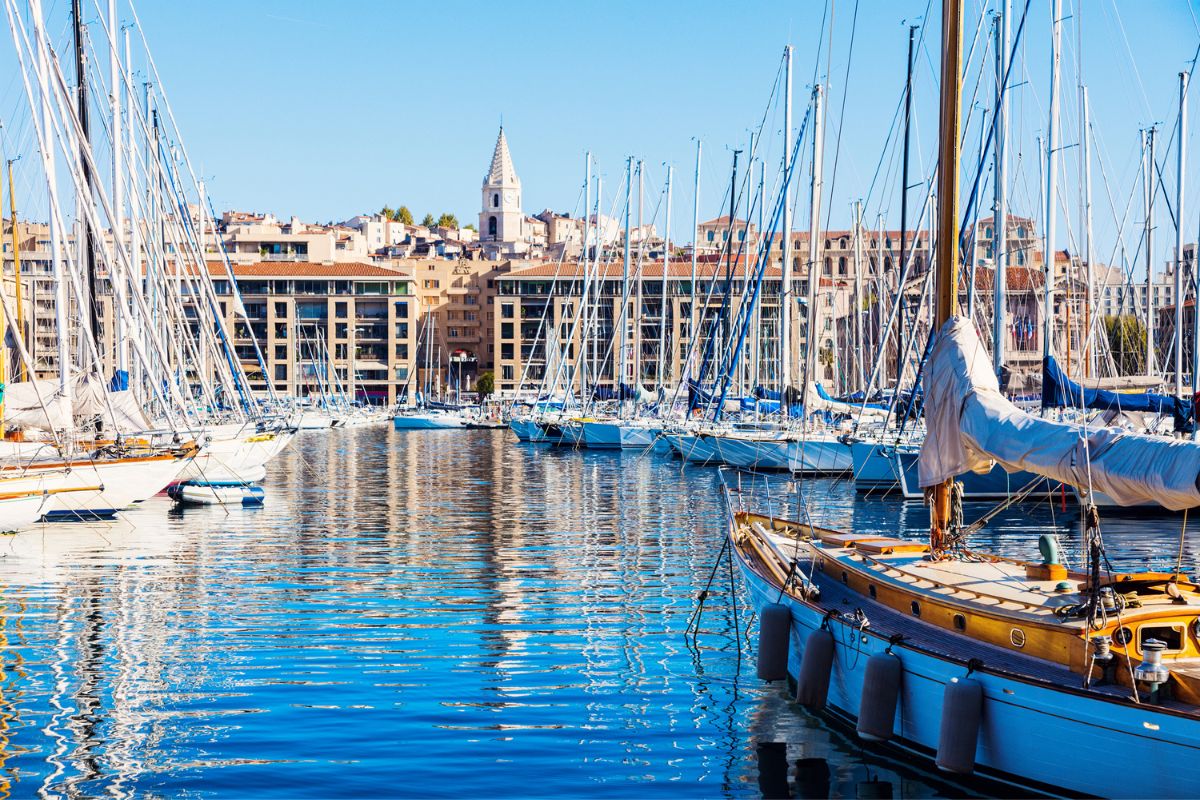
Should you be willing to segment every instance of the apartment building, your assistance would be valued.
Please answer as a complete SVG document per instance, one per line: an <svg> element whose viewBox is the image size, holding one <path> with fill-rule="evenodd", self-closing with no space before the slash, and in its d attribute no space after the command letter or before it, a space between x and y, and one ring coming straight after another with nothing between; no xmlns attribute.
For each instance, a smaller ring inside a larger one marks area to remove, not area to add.
<svg viewBox="0 0 1200 800"><path fill-rule="evenodd" d="M344 392L359 402L388 406L411 396L419 314L412 277L403 271L362 263L319 264L266 262L234 265L233 270L247 315L243 319L232 300L232 287L222 263L208 263L237 357L247 372L253 391L266 392L269 383L277 392L303 397L329 391ZM257 340L265 364L260 364L254 347Z"/></svg>
<svg viewBox="0 0 1200 800"><path fill-rule="evenodd" d="M412 277L419 317L420 350L416 367L420 372L420 385L430 387L433 391L457 388L470 392L481 372L493 370L495 365L495 298L498 291L498 279L508 274L517 266L528 266L528 262L428 258L398 260L390 263Z"/></svg>
<svg viewBox="0 0 1200 800"><path fill-rule="evenodd" d="M729 325L720 325L727 265L710 257L696 266L695 305L693 309L692 264L674 261L667 268L662 261L644 263L630 290L630 303L622 316L623 279L621 263L602 264L600 278L591 290L586 312L592 321L585 337L583 324L578 323L586 266L578 263L542 264L515 269L497 279L498 291L495 298L496 390L508 396L536 391L545 376L565 378L578 363L577 375L587 374L589 382L615 392L622 350L624 346L626 370L620 383L633 384L635 375L645 389L675 385L683 378L685 365L694 365L718 351L718 345L733 334ZM754 379L754 370L763 381L774 375L780 359L779 303L780 272L770 267L764 273L758 327L747 335L745 364L746 380ZM737 315L748 262L733 263L731 320ZM793 353L804 334L801 328L793 336ZM807 291L807 281L796 280L795 292ZM624 321L625 342L613 342ZM662 301L665 280L666 304Z"/></svg>

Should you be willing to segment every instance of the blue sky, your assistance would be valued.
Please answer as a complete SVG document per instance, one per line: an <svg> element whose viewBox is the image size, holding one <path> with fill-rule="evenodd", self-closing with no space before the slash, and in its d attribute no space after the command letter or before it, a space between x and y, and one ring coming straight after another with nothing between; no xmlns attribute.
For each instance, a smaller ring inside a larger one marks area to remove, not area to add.
<svg viewBox="0 0 1200 800"><path fill-rule="evenodd" d="M210 1L143 3L139 11L193 159L202 168L217 207L267 211L325 222L404 202L416 213L452 211L464 222L476 220L483 177L502 117L523 186L525 211L577 210L585 151L592 150L611 200L628 154L646 159L648 206L654 206L667 162L676 165L675 230L690 226L694 137L703 138L702 217L719 214L733 147L742 147L765 113L785 43L796 46L795 92L798 124L815 74L830 77L826 208L835 227L848 224L852 199L866 196L902 89L907 24L932 16L931 36L919 59L914 175L928 167L934 146L938 2L833 1L832 58L827 47L829 6L821 2L567 4L556 7L490 2L422 6L403 2ZM1084 67L1109 190L1095 169L1097 231L1116 231L1105 190L1121 212L1136 173L1138 128L1151 120L1174 125L1178 72L1194 56L1198 40L1194 10L1184 2L1093 0L1083 10ZM1023 52L1024 84L1013 92L1014 211L1030 212L1038 183L1033 137L1045 128L1050 29L1048 0L1032 0ZM1064 156L1067 160L1065 192L1074 199L1076 3L1064 2ZM867 204L869 220L882 210L896 217L895 176L889 175ZM779 109L768 111L768 185L778 162ZM1191 185L1200 191L1200 153L1189 168ZM978 18L980 3L967 0L969 17ZM848 54L855 11L853 57Z"/></svg>

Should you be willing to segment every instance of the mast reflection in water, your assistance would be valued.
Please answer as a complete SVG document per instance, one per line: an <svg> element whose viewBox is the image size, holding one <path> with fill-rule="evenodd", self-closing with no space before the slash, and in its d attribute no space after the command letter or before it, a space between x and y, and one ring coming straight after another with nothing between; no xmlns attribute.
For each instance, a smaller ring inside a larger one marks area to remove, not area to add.
<svg viewBox="0 0 1200 800"><path fill-rule="evenodd" d="M608 796L736 796L880 793L924 797L947 790L938 780L863 753L853 738L795 709L779 688L760 685L745 634L739 673L727 568L718 571L694 641L684 635L724 537L718 473L653 454L570 451L517 445L504 430L403 432L360 428L306 433L271 466L263 510L204 508L175 513L158 497L114 525L55 526L6 538L1 550L3 673L0 678L0 795L131 796L148 794L510 796L594 794ZM802 485L815 521L893 533L898 525L922 536L928 521L921 506L876 499L855 502L850 484L827 481ZM987 545L1031 555L1038 526L1049 529L1061 509L1044 507L1000 515ZM1119 565L1177 551L1178 523L1163 526L1163 542L1110 523L1106 538ZM742 477L743 487L770 493L776 508L797 503L788 478ZM753 624L743 603L739 619L744 634Z"/></svg>

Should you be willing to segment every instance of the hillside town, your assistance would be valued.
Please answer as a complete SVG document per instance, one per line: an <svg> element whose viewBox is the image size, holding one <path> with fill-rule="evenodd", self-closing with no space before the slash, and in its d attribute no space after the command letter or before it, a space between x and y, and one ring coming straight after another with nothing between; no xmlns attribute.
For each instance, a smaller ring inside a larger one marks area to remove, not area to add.
<svg viewBox="0 0 1200 800"><path fill-rule="evenodd" d="M482 182L478 219L463 225L451 213L414 222L406 207L358 214L336 223L307 222L270 213L227 210L216 219L190 207L219 294L231 298L220 306L253 389L305 397L330 380L353 386L356 402L387 406L414 401L422 386L433 395L475 394L480 377L503 398L536 392L554 358L540 329L568 331L590 263L608 271L600 295L612 320L622 292L620 268L626 233L619 219L604 215L577 217L547 209L531 216L522 209L522 188L504 129L500 130ZM693 283L714 313L722 298L709 290L727 279L738 296L747 267L764 253L768 261L759 327L750 344L764 365L778 358L779 310L783 249L780 236L762 236L756 223L724 214L699 222L690 240L665 242L654 224L631 225L629 234L641 304L633 310L630 347L638 359L636 374L651 384L682 375L691 338ZM913 313L929 297L922 290L933 256L928 230L906 231L903 254L900 231L863 228L825 231L815 249L820 267L816 319L824 380L840 390L838 357L852 349L854 298L880 312L896 285L902 257L910 262L904 296ZM1013 392L1033 388L1041 378L1041 321L1046 272L1034 219L1010 215L1008 228L1008 349ZM40 375L56 373L55 293L47 223L18 222L16 232L32 353ZM1067 335L1070 314L1083 315L1089 306L1085 263L1065 250L1056 252L1053 274L1056 336L1063 354L1084 352L1076 330ZM1093 266L1096 306L1108 317L1144 312L1148 287L1113 267ZM970 259L976 296L990 299L994 280L993 219L979 219ZM793 296L808 294L809 235L792 232ZM1173 264L1154 276L1153 301L1166 329L1173 304ZM5 221L5 280L13 281L11 222ZM115 330L109 297L99 301L105 335ZM790 338L797 362L808 332L802 322ZM652 347L665 323L670 352L662 356ZM112 346L105 348L105 370L114 368ZM229 277L236 280L242 303L234 302ZM600 383L615 386L611 373Z"/></svg>

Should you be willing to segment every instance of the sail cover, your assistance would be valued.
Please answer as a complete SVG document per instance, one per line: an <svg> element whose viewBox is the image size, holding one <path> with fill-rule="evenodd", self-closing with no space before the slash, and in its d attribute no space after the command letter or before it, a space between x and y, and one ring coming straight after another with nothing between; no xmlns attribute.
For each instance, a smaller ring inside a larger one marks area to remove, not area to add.
<svg viewBox="0 0 1200 800"><path fill-rule="evenodd" d="M1027 414L1005 399L1000 392L991 361L970 320L958 317L949 320L939 333L931 355L925 384L927 436L918 461L920 486L929 487L968 471L987 472L995 461L1009 471L1026 470L1074 486L1107 494L1119 505L1157 503L1174 511L1200 505L1197 479L1200 474L1200 443L1139 435L1115 428L1098 428L1047 420Z"/></svg>

